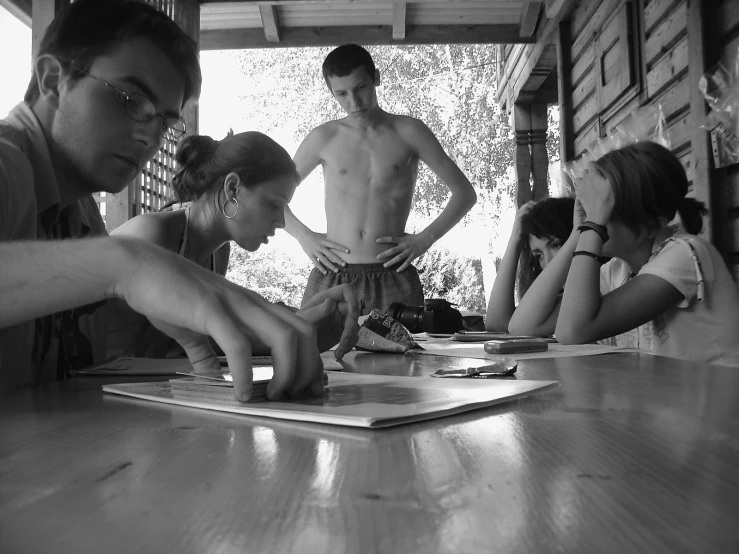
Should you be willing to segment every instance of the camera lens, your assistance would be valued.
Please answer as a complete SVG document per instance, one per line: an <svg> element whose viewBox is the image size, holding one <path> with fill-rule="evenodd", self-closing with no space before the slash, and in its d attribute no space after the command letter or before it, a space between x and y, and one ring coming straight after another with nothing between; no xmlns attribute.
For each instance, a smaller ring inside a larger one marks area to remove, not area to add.
<svg viewBox="0 0 739 554"><path fill-rule="evenodd" d="M426 328L424 317L425 312L424 307L410 307L403 303L392 303L388 309L388 314L394 319L399 322L412 333L419 333L427 330Z"/></svg>

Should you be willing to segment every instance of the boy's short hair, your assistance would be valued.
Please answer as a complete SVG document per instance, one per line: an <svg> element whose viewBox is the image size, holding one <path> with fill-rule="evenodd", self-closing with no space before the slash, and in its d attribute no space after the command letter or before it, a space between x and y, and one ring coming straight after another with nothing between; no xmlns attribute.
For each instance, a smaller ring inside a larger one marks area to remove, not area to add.
<svg viewBox="0 0 739 554"><path fill-rule="evenodd" d="M37 56L50 54L58 58L60 62L73 65L85 71L89 70L96 58L109 52L121 42L137 38L144 38L153 42L169 59L185 79L185 90L183 102L199 98L202 80L197 43L182 30L174 21L153 7L139 1L123 0L79 0L70 4L56 16L44 34ZM40 93L37 79L34 71L23 101L30 105L38 99ZM83 78L82 73L74 72L71 79Z"/></svg>
<svg viewBox="0 0 739 554"><path fill-rule="evenodd" d="M334 76L341 77L351 74L355 69L362 67L373 80L376 72L375 65L369 52L361 46L354 44L346 44L336 48L328 54L323 63L322 68L322 72L326 83L330 91L332 91L328 78Z"/></svg>

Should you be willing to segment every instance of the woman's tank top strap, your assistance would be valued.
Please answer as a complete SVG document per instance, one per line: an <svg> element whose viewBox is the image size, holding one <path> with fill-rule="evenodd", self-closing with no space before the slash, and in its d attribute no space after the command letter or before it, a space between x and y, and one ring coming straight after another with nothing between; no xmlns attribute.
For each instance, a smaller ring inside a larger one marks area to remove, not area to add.
<svg viewBox="0 0 739 554"><path fill-rule="evenodd" d="M188 232L190 217L190 208L191 204L187 204L185 208L185 223L182 235L180 239L180 245L178 251L178 256L186 257ZM207 263L204 267L216 273L215 253L211 253Z"/></svg>

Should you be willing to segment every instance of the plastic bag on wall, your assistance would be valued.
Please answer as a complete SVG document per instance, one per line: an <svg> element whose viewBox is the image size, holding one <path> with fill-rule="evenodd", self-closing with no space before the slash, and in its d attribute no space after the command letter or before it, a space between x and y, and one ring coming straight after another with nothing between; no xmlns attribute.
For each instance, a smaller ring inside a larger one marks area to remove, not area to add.
<svg viewBox="0 0 739 554"><path fill-rule="evenodd" d="M701 92L710 108L703 126L711 135L715 167L723 167L734 164L739 162L739 48L732 69L728 70L720 63L700 78L698 85Z"/></svg>
<svg viewBox="0 0 739 554"><path fill-rule="evenodd" d="M622 120L611 132L608 136L597 139L588 145L580 157L576 159L563 164L563 170L574 184L582 175L583 171L589 162L594 161L611 151L636 142L645 141L655 142L669 149L670 141L666 128L665 118L661 104L656 104L637 109Z"/></svg>

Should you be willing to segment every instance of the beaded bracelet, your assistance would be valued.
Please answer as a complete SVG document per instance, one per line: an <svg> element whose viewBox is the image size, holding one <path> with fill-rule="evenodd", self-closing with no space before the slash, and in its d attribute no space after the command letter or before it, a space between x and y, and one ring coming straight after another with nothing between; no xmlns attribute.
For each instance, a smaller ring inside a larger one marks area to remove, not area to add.
<svg viewBox="0 0 739 554"><path fill-rule="evenodd" d="M603 243L607 242L610 238L607 232L607 227L603 226L590 221L585 221L578 227L578 231L583 232L583 231L592 230L596 232L601 238Z"/></svg>
<svg viewBox="0 0 739 554"><path fill-rule="evenodd" d="M578 250L580 251L575 251L572 255L573 258L579 255L583 255L588 256L594 259L600 263L602 263L601 256L591 252L583 250Z"/></svg>

